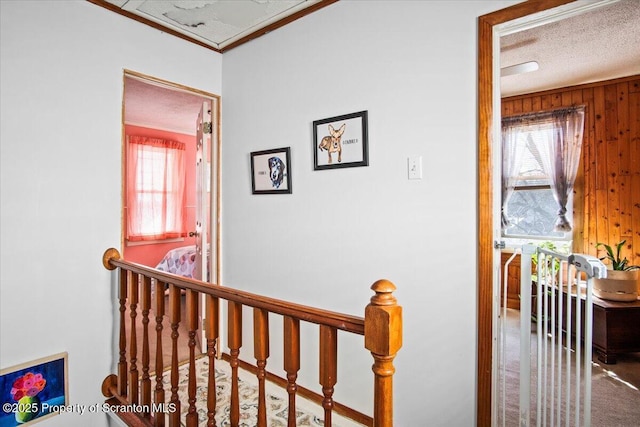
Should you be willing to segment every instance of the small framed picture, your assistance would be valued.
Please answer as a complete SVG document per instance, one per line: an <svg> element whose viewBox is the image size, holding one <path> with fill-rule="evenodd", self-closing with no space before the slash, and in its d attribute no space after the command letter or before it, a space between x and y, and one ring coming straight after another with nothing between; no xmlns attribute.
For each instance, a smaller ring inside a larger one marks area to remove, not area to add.
<svg viewBox="0 0 640 427"><path fill-rule="evenodd" d="M314 170L320 170L351 167L368 166L368 145L367 122L367 111L360 112L313 121Z"/></svg>
<svg viewBox="0 0 640 427"><path fill-rule="evenodd" d="M262 151L252 152L251 153L252 194L292 194L290 147Z"/></svg>
<svg viewBox="0 0 640 427"><path fill-rule="evenodd" d="M67 353L65 352L4 369L0 370L0 394L2 406L2 412L0 412L0 426L24 426L35 423L60 413L69 406L67 377L68 379Z"/></svg>

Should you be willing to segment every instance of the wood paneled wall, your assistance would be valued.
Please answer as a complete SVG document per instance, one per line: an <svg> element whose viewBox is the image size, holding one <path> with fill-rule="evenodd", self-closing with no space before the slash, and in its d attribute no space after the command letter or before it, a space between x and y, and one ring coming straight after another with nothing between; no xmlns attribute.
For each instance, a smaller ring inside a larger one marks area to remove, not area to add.
<svg viewBox="0 0 640 427"><path fill-rule="evenodd" d="M614 244L626 239L626 244L623 253L629 260L630 264L640 265L640 74L630 77L506 98L502 98L502 117L582 104L586 106L585 125L581 162L574 192L574 251L598 256L595 246L597 242Z"/></svg>

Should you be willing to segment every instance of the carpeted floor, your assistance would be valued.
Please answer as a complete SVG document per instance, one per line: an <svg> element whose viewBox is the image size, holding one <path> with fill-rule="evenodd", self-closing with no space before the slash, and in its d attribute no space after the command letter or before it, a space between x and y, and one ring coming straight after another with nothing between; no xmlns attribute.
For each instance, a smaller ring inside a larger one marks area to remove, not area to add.
<svg viewBox="0 0 640 427"><path fill-rule="evenodd" d="M258 404L258 397L257 380L255 376L245 371L239 370L240 422L239 427L253 427L257 425L256 421ZM229 416L229 406L231 386L231 370L229 364L223 360L216 360L216 377L217 403L216 424L223 427L230 425ZM285 391L267 381L267 394L266 398L267 414L267 426L272 427L286 427L288 418L288 396ZM199 425L204 425L207 419L206 392L209 363L207 357L202 357L196 360L196 376L197 380L196 401L196 410L198 414ZM324 426L323 416L323 408L297 395L296 400L296 426ZM183 423L188 410L188 364L183 364L179 370L179 395L181 403L181 419ZM361 425L333 413L332 418L334 427L356 427ZM170 401L170 372L165 372L163 379L167 401ZM152 378L152 384L155 384L155 378Z"/></svg>
<svg viewBox="0 0 640 427"><path fill-rule="evenodd" d="M617 363L612 365L606 365L598 361L594 351L592 359L592 405L591 418L593 427L635 427L640 426L640 353L619 354ZM500 421L498 425L513 426L519 425L518 393L519 381L519 330L520 326L519 311L509 309L507 316L506 340L505 385L504 392L507 402L504 408L504 418L502 406L498 411ZM535 391L536 376L532 369L531 386ZM532 415L535 414L535 394L531 397ZM535 352L535 334L532 338L532 353ZM502 386L498 394L498 398L502 398ZM535 367L535 358L532 356L532 363Z"/></svg>
<svg viewBox="0 0 640 427"><path fill-rule="evenodd" d="M241 405L240 412L240 427L254 427L256 423L258 393L256 376L240 369L239 374L240 381L239 388ZM185 298L183 295L181 314L183 318L178 328L178 358L181 364L179 371L179 394L181 402L182 421L188 410L187 394L189 349L188 344L188 332L185 327L184 317L185 309ZM216 359L216 385L218 392L217 408L224 408L217 411L216 420L218 426L229 426L230 366L226 361ZM268 427L287 426L288 395L286 391L267 380L267 405ZM321 406L304 398L296 396L297 426L323 426L324 413ZM198 382L196 404L200 425L206 425L206 389L208 370L208 357L199 357L196 362ZM169 368L171 361L172 344L170 324L167 316L165 316L162 333L163 377L166 400L170 400L170 375ZM151 310L149 314L148 336L151 355L149 365L151 376L155 370L157 340L155 312ZM143 334L142 313L138 307L136 327L138 370L142 370L142 342ZM334 412L332 416L333 426L338 427L361 427L363 426ZM128 309L125 313L127 338L131 333L130 313ZM200 348L199 334L196 335L196 348ZM155 375L151 384L155 388ZM130 349L129 338L126 347Z"/></svg>

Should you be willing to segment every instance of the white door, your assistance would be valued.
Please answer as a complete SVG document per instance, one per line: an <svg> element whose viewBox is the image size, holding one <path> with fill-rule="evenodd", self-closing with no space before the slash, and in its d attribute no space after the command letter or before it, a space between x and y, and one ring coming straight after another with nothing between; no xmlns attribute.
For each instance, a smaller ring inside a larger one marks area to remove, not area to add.
<svg viewBox="0 0 640 427"><path fill-rule="evenodd" d="M211 282L210 271L210 229L209 225L211 200L210 166L211 128L211 110L208 101L204 101L196 122L196 137L197 141L196 158L196 200L195 229L196 258L194 278L207 282ZM203 305L201 302L199 313L199 322L201 333L201 352L206 353L206 342L203 325Z"/></svg>

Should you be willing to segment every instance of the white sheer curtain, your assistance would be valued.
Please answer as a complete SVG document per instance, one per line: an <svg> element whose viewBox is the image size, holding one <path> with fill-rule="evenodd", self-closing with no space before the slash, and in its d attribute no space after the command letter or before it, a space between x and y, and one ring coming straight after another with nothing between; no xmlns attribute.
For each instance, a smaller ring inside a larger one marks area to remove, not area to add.
<svg viewBox="0 0 640 427"><path fill-rule="evenodd" d="M522 163L523 151L521 146L519 150L518 138L522 130L520 123L507 123L503 122L502 129L502 191L501 220L503 229L510 225L507 215L507 207L509 200L513 194L517 181Z"/></svg>
<svg viewBox="0 0 640 427"><path fill-rule="evenodd" d="M572 227L566 216L568 199L572 193L579 165L584 129L584 106L552 112L550 119L553 124L553 131L550 138L541 145L540 150L545 151L546 155L541 156L545 170L551 178L554 197L559 206L558 217L554 226L555 231L571 231Z"/></svg>
<svg viewBox="0 0 640 427"><path fill-rule="evenodd" d="M186 236L185 190L186 186L186 151L185 144L181 142L141 136L127 136L127 183L126 194L127 204L126 209L127 237L128 241L141 241L171 239Z"/></svg>
<svg viewBox="0 0 640 427"><path fill-rule="evenodd" d="M507 204L514 190L521 167L524 144L532 144L535 136L535 146L539 153L539 157L545 173L551 180L551 189L559 208L554 230L564 232L573 230L566 215L568 201L573 189L580 159L584 127L584 106L578 106L564 109L504 118L502 122L502 223L504 228L509 225L506 215Z"/></svg>

